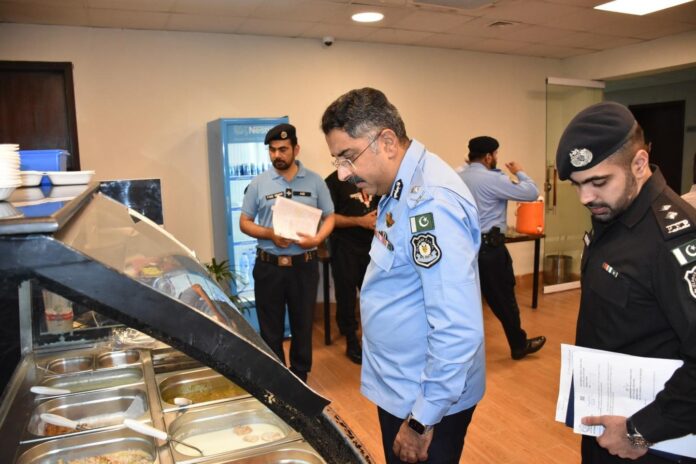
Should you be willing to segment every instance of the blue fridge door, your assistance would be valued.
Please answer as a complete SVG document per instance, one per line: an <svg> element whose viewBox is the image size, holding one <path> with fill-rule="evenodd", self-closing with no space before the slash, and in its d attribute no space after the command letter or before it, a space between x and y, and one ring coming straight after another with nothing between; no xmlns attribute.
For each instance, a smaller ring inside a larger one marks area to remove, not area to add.
<svg viewBox="0 0 696 464"><path fill-rule="evenodd" d="M259 331L254 294L253 268L255 262L257 240L243 233L239 228L239 219L243 199L246 188L253 178L272 167L264 140L266 132L278 124L289 122L287 117L276 118L224 119L220 120L224 168L226 205L228 205L226 221L228 225L227 252L234 277L231 287L233 291L244 303L244 315L255 330ZM285 336L290 337L289 319L286 311L285 322Z"/></svg>

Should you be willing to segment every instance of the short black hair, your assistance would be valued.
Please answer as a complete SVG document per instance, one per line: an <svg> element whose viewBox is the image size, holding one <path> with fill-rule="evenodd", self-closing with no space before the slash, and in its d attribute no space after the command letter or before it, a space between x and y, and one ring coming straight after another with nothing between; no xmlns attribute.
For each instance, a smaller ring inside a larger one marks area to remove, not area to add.
<svg viewBox="0 0 696 464"><path fill-rule="evenodd" d="M321 119L321 129L325 135L334 129L344 130L350 137L357 138L385 129L392 129L401 142L407 142L408 138L404 123L397 109L387 98L383 92L373 88L366 87L359 89L354 89L341 96L328 106Z"/></svg>

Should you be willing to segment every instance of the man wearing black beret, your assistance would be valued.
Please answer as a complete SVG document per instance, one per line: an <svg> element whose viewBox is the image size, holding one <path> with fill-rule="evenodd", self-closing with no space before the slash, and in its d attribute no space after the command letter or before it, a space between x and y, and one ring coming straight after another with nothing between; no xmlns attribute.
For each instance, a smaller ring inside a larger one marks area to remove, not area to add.
<svg viewBox="0 0 696 464"><path fill-rule="evenodd" d="M469 166L459 174L476 200L482 233L482 241L478 256L481 290L489 306L502 325L511 351L511 358L518 360L538 351L545 345L546 338L542 336L527 338L527 333L521 327L520 313L515 294L515 278L512 259L504 241L507 227L507 205L509 200L524 201L533 201L537 199L539 192L533 180L523 172L521 165L513 161L506 163L506 168L520 180L514 184L507 175L497 168L498 140L489 136L479 136L469 140Z"/></svg>
<svg viewBox="0 0 696 464"><path fill-rule="evenodd" d="M627 107L613 102L601 102L582 111L571 121L560 139L556 155L557 170L561 180L569 179L576 189L581 202L592 214L592 230L585 237L585 248L582 256L581 301L576 333L576 345L638 356L683 360L683 365L677 369L654 400L628 417L608 415L582 418L584 425L604 425L604 433L597 438L586 436L582 438L582 463L619 463L629 459L644 463L665 463L674 462L647 450L652 444L696 432L696 211L669 188L657 166L649 164L649 157L642 130ZM680 462L695 462L684 457Z"/></svg>
<svg viewBox="0 0 696 464"><path fill-rule="evenodd" d="M300 152L295 127L289 124L279 124L268 131L265 140L273 167L254 178L247 188L241 209L240 228L245 234L258 239L257 258L253 269L255 300L261 336L284 364L285 360L283 345L286 305L288 310L292 338L290 346L290 370L306 383L312 363L312 323L319 276L316 247L332 232L334 224L334 208L330 193L322 178L317 174L305 168L297 158ZM273 208L278 197L284 197L322 210L322 221L315 236L300 235L300 240L292 240L275 234L273 227Z"/></svg>

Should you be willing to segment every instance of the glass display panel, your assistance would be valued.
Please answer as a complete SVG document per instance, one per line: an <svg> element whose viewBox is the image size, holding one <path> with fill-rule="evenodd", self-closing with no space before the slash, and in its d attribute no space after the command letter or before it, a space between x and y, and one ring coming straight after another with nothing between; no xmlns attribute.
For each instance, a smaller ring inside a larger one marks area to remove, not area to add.
<svg viewBox="0 0 696 464"><path fill-rule="evenodd" d="M80 211L72 221L55 234L55 238L88 256L110 267L127 275L135 280L194 308L229 328L233 326L230 312L238 312L223 290L213 281L205 268L197 260L194 253L165 230L140 214L101 194L97 194L93 200Z"/></svg>

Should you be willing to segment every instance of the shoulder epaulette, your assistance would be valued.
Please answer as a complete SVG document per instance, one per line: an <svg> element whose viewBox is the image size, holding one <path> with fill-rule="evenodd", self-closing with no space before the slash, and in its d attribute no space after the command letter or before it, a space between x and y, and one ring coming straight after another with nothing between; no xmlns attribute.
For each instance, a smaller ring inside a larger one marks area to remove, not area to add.
<svg viewBox="0 0 696 464"><path fill-rule="evenodd" d="M663 192L652 203L652 209L665 240L670 240L688 233L692 233L696 231L696 215L692 208L680 199L676 194L670 195Z"/></svg>

